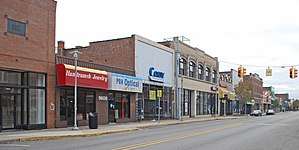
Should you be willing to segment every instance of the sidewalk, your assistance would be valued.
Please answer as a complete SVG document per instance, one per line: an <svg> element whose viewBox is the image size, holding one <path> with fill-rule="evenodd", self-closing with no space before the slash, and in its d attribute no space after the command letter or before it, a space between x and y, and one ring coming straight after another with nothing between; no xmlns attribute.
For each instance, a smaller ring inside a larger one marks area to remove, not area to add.
<svg viewBox="0 0 299 150"><path fill-rule="evenodd" d="M221 117L213 118L215 117L195 118L184 118L183 121L177 120L161 120L159 124L158 121L148 121L134 122L118 124L100 125L99 124L98 129L91 129L87 126L83 126L79 127L79 130L72 130L72 127L64 128L43 129L41 130L24 130L4 131L0 132L0 144L15 142L20 141L26 141L45 140L58 139L63 138L78 137L82 137L99 136L109 134L126 132L133 131L137 131L143 128L147 128L151 127L160 126L180 124L184 124L194 122L200 122L216 120L228 120L233 119L244 118L248 116L227 116L225 117Z"/></svg>

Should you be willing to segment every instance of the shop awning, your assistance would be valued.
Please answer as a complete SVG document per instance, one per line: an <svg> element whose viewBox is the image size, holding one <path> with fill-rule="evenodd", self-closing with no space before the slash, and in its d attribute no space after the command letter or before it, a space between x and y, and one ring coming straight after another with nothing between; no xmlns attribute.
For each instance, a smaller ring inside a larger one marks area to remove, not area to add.
<svg viewBox="0 0 299 150"><path fill-rule="evenodd" d="M104 89L108 89L108 76L106 71L104 71L92 69L80 67L77 67L77 85L80 87L95 88ZM58 86L74 86L74 84L75 70L74 72L75 67L71 65L63 64L57 64L57 70Z"/></svg>
<svg viewBox="0 0 299 150"><path fill-rule="evenodd" d="M227 88L224 88L220 87L219 98L225 98L223 97L227 96L227 100L235 100L235 94L227 90Z"/></svg>

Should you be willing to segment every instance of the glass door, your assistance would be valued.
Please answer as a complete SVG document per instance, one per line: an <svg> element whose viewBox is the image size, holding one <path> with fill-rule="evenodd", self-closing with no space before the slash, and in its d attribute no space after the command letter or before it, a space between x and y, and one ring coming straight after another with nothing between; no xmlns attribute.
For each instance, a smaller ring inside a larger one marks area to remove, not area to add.
<svg viewBox="0 0 299 150"><path fill-rule="evenodd" d="M1 113L0 111L1 119L2 129L11 129L15 128L17 122L19 125L21 122L21 96L19 95L5 94L0 96L1 103Z"/></svg>

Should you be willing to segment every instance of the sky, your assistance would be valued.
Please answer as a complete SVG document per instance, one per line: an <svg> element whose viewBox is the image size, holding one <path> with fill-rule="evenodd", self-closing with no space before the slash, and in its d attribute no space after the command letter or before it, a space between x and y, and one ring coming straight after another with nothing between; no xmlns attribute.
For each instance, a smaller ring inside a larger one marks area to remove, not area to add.
<svg viewBox="0 0 299 150"><path fill-rule="evenodd" d="M252 73L257 73L263 80L263 86L274 86L276 93L289 93L290 98L299 98L299 78L293 79L289 79L289 70L292 66L299 69L299 1L297 0L149 0L61 0L57 0L56 27L56 41L64 40L66 48L72 48L76 46L88 46L89 42L129 37L133 34L137 34L153 41L159 42L172 37L183 36L189 39L189 44L202 50L209 55L214 57L218 57L220 65L220 71L229 71L232 69L236 70L241 65L247 69L247 74ZM272 69L273 75L270 77L265 74L268 67Z"/></svg>

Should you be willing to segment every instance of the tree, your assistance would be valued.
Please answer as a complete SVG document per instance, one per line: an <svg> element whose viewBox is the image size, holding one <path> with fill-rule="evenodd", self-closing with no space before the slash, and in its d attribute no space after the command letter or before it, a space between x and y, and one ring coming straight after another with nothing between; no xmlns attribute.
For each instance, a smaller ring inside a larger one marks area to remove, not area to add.
<svg viewBox="0 0 299 150"><path fill-rule="evenodd" d="M299 107L299 100L295 100L293 103L293 107Z"/></svg>
<svg viewBox="0 0 299 150"><path fill-rule="evenodd" d="M252 86L250 84L243 82L239 82L239 83L235 88L235 92L237 97L238 97L240 104L240 105L244 105L243 106L245 105L245 108L243 109L245 109L244 114L246 113L246 109L248 109L246 107L247 101L254 99L252 97Z"/></svg>
<svg viewBox="0 0 299 150"><path fill-rule="evenodd" d="M274 106L273 104L274 108L280 108L280 100L279 99L275 99L274 102Z"/></svg>

